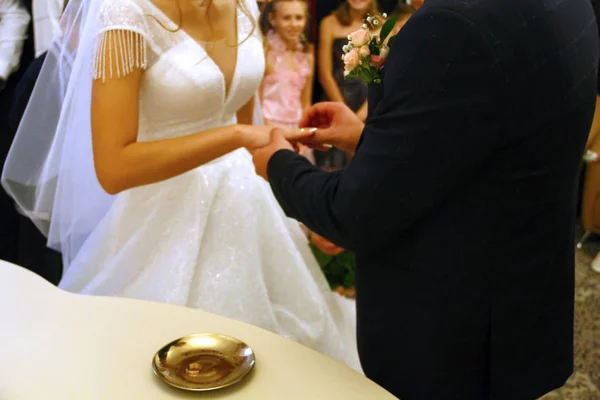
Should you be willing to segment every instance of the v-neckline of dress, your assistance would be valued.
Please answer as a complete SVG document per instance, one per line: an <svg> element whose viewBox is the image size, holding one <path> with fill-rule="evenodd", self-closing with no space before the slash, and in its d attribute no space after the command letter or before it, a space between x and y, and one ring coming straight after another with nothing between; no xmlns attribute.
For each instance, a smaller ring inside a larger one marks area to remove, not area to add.
<svg viewBox="0 0 600 400"><path fill-rule="evenodd" d="M233 68L233 74L228 86L225 74L222 69L210 55L206 50L201 41L195 39L183 29L178 29L176 33L181 33L185 38L187 40L191 42L203 51L209 61L220 74L223 90L223 104L227 105L236 87L240 54L240 50L241 44L239 43L240 39L240 17L241 11L238 5L236 3L235 18L236 37L238 42L236 45L236 57L235 64ZM150 0L146 0L155 11L163 18L171 24L177 26L174 21L170 18L156 5Z"/></svg>

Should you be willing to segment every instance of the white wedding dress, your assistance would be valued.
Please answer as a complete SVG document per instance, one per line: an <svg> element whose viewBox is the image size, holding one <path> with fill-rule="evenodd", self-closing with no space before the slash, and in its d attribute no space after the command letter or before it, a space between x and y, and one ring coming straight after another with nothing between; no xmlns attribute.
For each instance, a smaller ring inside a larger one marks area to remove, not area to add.
<svg viewBox="0 0 600 400"><path fill-rule="evenodd" d="M280 334L339 360L360 371L355 342L353 303L332 293L296 221L286 218L265 181L256 175L249 153L240 149L184 174L165 181L128 190L118 195L100 224L90 235L64 275L59 287L69 291L97 295L130 297L193 307L246 322ZM263 75L264 59L261 39L250 15L255 19L259 13L254 0L246 0L247 13L238 8L238 63L227 95L223 73L201 46L182 30L171 32L164 28L175 26L150 0L105 0L100 12L100 35L108 31L119 32L109 41L99 41L98 47L113 45L122 48L123 58L112 64L119 66L115 72L99 54L95 59L93 72L98 79L112 79L138 65L144 67L140 96L139 141L149 141L176 137L236 123L236 111L255 95Z"/></svg>

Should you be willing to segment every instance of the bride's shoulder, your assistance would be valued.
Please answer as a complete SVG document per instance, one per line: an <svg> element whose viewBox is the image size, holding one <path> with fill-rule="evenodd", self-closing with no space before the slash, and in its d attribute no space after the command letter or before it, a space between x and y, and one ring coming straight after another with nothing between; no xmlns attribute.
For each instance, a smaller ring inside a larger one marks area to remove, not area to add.
<svg viewBox="0 0 600 400"><path fill-rule="evenodd" d="M98 17L102 28L107 27L119 27L124 29L131 28L136 28L140 29L146 26L145 15L148 15L147 2L149 0L102 0L98 13Z"/></svg>
<svg viewBox="0 0 600 400"><path fill-rule="evenodd" d="M99 9L99 17L111 16L115 17L124 14L143 14L142 6L141 2L144 0L102 0Z"/></svg>

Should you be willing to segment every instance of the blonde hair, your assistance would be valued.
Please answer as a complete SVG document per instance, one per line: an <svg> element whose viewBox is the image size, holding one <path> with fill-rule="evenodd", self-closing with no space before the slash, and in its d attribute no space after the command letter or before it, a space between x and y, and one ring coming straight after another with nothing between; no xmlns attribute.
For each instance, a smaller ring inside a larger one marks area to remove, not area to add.
<svg viewBox="0 0 600 400"><path fill-rule="evenodd" d="M310 41L309 37L310 27L310 6L307 0L270 0L267 4L263 11L263 15L267 16L266 21L266 30L262 33L266 34L269 30L273 30L275 29L270 22L268 16L276 12L276 8L279 3L287 2L291 2L298 1L304 4L306 8L306 26L304 31L300 38L302 46L304 52L308 52L310 48Z"/></svg>

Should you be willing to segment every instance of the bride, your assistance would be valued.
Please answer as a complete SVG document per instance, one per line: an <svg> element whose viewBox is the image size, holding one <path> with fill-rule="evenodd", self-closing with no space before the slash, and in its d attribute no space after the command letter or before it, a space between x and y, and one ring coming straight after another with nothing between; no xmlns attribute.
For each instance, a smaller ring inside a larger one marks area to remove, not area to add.
<svg viewBox="0 0 600 400"><path fill-rule="evenodd" d="M256 0L71 0L61 22L63 34L49 54L3 172L2 183L24 213L48 236L48 244L62 252L66 269L59 287L74 292L96 295L129 297L189 306L254 324L299 342L359 369L349 313L344 313L340 302L330 291L297 223L285 217L265 182L256 175L248 151L268 144L271 127L252 125L253 117L259 115L254 99L264 72L264 55L257 22L258 10ZM305 133L289 130L287 137L294 140Z"/></svg>

